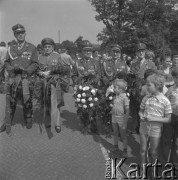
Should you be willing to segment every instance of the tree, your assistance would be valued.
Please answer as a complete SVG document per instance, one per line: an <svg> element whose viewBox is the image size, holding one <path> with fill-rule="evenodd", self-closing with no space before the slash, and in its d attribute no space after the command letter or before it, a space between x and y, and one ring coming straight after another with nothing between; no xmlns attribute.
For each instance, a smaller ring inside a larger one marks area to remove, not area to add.
<svg viewBox="0 0 178 180"><path fill-rule="evenodd" d="M178 16L178 11L174 8L177 0L111 0L89 0L97 13L96 20L105 24L105 28L97 36L98 40L102 42L102 47L107 47L109 44L116 43L120 44L124 53L130 54L134 54L135 49L135 45L139 42L143 42L147 44L148 48L155 50L156 54L159 55L164 52L166 48L169 48L170 44L170 28L172 24Z"/></svg>
<svg viewBox="0 0 178 180"><path fill-rule="evenodd" d="M72 41L66 40L61 43L61 48L65 48L68 52L71 56L72 55L76 54L77 50L77 48L74 42Z"/></svg>

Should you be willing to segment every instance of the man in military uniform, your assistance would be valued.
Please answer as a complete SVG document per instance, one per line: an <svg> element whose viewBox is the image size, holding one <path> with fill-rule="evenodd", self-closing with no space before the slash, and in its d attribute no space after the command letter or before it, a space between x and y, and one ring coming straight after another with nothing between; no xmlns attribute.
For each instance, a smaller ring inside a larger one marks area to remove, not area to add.
<svg viewBox="0 0 178 180"><path fill-rule="evenodd" d="M39 68L40 66L39 72L38 72L41 77L43 77L43 89L44 87L43 100L45 109L44 113L48 112L49 113L51 117L51 121L55 121L55 129L58 134L61 130L61 126L60 109L64 104L64 100L63 98L64 92L68 92L69 88L70 78L70 72L71 72L70 68L70 64L65 64L67 63L63 61L58 53L54 51L55 42L50 38L45 38L41 41L42 47L43 45L44 53L40 55L39 56ZM51 127L51 122L46 122L46 127Z"/></svg>
<svg viewBox="0 0 178 180"><path fill-rule="evenodd" d="M111 84L112 81L116 78L117 78L117 76L120 72L124 72L126 75L128 71L126 62L121 59L121 49L119 45L114 45L111 50L111 54L112 58L105 61L103 61L101 70L102 69L101 73L102 71L101 79L103 86L107 86Z"/></svg>
<svg viewBox="0 0 178 180"><path fill-rule="evenodd" d="M140 88L141 90L142 83L144 79L144 74L147 69L151 69L155 70L157 69L154 63L155 62L150 61L145 58L146 49L146 45L143 43L139 43L137 46L136 57L137 55L137 60L133 62L130 69L130 73L134 76L134 80L133 78L134 83L131 90L130 101L130 106L131 114L133 121L132 133L139 133L139 116L138 114L141 101Z"/></svg>
<svg viewBox="0 0 178 180"><path fill-rule="evenodd" d="M93 75L93 77L95 77L91 83L93 85L97 87L100 80L101 73L100 68L99 62L93 58L92 57L92 47L88 46L83 48L83 57L76 62L74 68L74 72L72 76L72 78L75 86L75 84L77 84L81 83L81 79L88 76L89 75Z"/></svg>
<svg viewBox="0 0 178 180"><path fill-rule="evenodd" d="M86 82L96 88L98 88L100 84L100 79L101 75L100 66L99 62L93 58L92 57L92 47L88 46L83 48L83 57L76 62L74 68L74 72L72 76L72 79L74 83L74 85L82 85L86 83ZM81 125L83 126L83 129L90 126L90 129L87 129L88 132L92 131L95 132L97 131L96 119L93 119L91 122L87 117L83 117L78 114L79 117L81 121Z"/></svg>
<svg viewBox="0 0 178 180"><path fill-rule="evenodd" d="M17 101L19 98L22 102L24 114L24 118L26 123L26 126L29 130L32 126L32 101L33 85L32 76L36 70L37 68L38 60L36 47L32 44L26 41L25 39L26 33L25 29L22 25L18 24L12 27L14 34L14 35L17 41L17 43L13 44L11 44L8 50L8 56L6 61L5 62L5 67L9 75L8 79L7 88L7 96L6 103L7 101L6 113L6 117L5 122L6 120L5 128L6 126L6 131L9 135L11 132L11 122L13 119L16 107Z"/></svg>

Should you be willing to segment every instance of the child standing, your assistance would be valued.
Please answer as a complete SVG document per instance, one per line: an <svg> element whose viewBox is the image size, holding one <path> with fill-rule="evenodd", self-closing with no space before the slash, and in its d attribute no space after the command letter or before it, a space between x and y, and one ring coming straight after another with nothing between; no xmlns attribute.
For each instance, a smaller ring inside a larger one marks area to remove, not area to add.
<svg viewBox="0 0 178 180"><path fill-rule="evenodd" d="M112 150L118 150L118 134L120 131L121 138L123 142L123 157L127 157L127 136L126 132L127 128L127 122L129 114L129 100L127 96L126 95L125 91L127 87L127 83L125 80L121 79L116 79L114 82L114 92L116 95L113 102L112 113L112 121L113 133L114 149Z"/></svg>
<svg viewBox="0 0 178 180"><path fill-rule="evenodd" d="M164 77L160 75L156 74L152 74L151 76L147 77L146 85L147 83L147 89L150 94L144 97L140 106L140 111L139 113L141 121L140 126L140 147L141 163L141 167L143 167L143 163L147 163L146 161L146 157L148 145L149 143L149 149L150 157L149 162L153 164L158 157L158 147L160 140L161 135L161 131L163 123L168 123L170 120L172 111L170 102L167 97L163 95Z"/></svg>

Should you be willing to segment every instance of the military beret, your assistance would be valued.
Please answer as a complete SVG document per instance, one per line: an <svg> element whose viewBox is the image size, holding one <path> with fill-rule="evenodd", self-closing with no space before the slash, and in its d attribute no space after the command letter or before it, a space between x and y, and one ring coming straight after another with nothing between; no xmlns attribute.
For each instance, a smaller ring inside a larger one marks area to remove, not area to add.
<svg viewBox="0 0 178 180"><path fill-rule="evenodd" d="M93 48L90 46L85 46L83 49L83 51L93 51Z"/></svg>
<svg viewBox="0 0 178 180"><path fill-rule="evenodd" d="M111 50L114 51L122 52L121 51L121 47L118 45L113 45Z"/></svg>
<svg viewBox="0 0 178 180"><path fill-rule="evenodd" d="M41 42L42 46L45 46L46 44L55 45L55 43L53 39L49 38L44 38Z"/></svg>
<svg viewBox="0 0 178 180"><path fill-rule="evenodd" d="M146 50L146 45L143 43L139 43L137 46L137 51L142 50Z"/></svg>
<svg viewBox="0 0 178 180"><path fill-rule="evenodd" d="M25 30L24 26L21 25L21 24L17 24L13 26L12 29L14 33L17 32L25 32Z"/></svg>

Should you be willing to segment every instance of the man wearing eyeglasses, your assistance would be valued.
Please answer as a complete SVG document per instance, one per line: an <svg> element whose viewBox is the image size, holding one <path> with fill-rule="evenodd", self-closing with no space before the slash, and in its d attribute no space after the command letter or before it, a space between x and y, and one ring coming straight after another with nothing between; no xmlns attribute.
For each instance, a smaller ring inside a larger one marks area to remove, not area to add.
<svg viewBox="0 0 178 180"><path fill-rule="evenodd" d="M32 102L33 82L33 78L34 74L37 69L38 65L38 60L36 47L32 44L28 42L25 40L26 34L25 27L20 24L18 24L12 27L12 29L15 37L17 41L17 43L13 43L9 46L7 59L5 62L5 67L9 75L8 80L7 86L6 111L6 115L4 129L9 134L11 134L11 123L13 119L15 113L16 105L18 100L21 100L23 108L24 113L24 117L26 124L27 129L33 128L32 127L32 112L33 114L32 107Z"/></svg>

